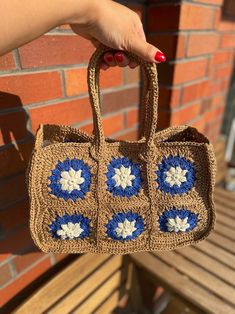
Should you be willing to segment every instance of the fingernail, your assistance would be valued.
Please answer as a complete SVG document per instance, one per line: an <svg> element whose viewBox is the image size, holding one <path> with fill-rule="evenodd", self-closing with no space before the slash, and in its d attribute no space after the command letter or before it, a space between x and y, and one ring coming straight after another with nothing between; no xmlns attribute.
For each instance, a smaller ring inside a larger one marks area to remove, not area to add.
<svg viewBox="0 0 235 314"><path fill-rule="evenodd" d="M117 53L116 55L115 53L115 57L116 61L120 63L124 61L123 55L121 53Z"/></svg>
<svg viewBox="0 0 235 314"><path fill-rule="evenodd" d="M155 60L159 62L165 62L166 60L166 56L164 55L165 54L159 51L158 50L155 56Z"/></svg>
<svg viewBox="0 0 235 314"><path fill-rule="evenodd" d="M108 56L106 56L105 59L106 60L109 62L112 62L113 61L113 57L110 55Z"/></svg>

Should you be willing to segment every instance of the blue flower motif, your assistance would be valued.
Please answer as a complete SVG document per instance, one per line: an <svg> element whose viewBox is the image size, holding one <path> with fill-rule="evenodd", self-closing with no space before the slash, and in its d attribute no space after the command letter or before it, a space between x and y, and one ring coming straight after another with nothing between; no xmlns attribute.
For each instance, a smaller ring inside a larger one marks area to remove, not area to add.
<svg viewBox="0 0 235 314"><path fill-rule="evenodd" d="M107 190L115 196L130 197L134 195L137 195L141 187L142 180L141 173L139 165L135 163L129 159L125 157L119 158L114 158L114 156L108 166L108 170L106 174L107 180Z"/></svg>
<svg viewBox="0 0 235 314"><path fill-rule="evenodd" d="M90 232L90 225L89 227L90 219L82 215L74 214L70 215L66 214L63 217L57 216L55 220L50 224L49 228L53 238L58 238L63 240L68 239L84 239L84 238L89 236Z"/></svg>
<svg viewBox="0 0 235 314"><path fill-rule="evenodd" d="M49 178L51 182L48 186L51 190L50 193L56 196L65 200L71 199L75 201L79 198L83 199L86 193L90 190L91 176L90 170L90 166L86 165L83 160L66 158L63 162L59 161L58 162L55 169L52 170L52 174Z"/></svg>
<svg viewBox="0 0 235 314"><path fill-rule="evenodd" d="M196 179L196 171L194 165L190 161L183 157L177 156L170 156L168 157L164 157L161 162L158 166L158 170L156 171L157 177L158 189L166 193L170 193L171 195L178 194L182 194L188 192L193 186Z"/></svg>
<svg viewBox="0 0 235 314"><path fill-rule="evenodd" d="M117 214L113 215L112 219L106 224L107 231L107 235L114 240L121 240L123 241L132 240L139 236L144 230L144 222L142 217L136 213L130 211L126 213L122 212L121 212Z"/></svg>
<svg viewBox="0 0 235 314"><path fill-rule="evenodd" d="M187 232L192 230L197 226L198 220L198 214L196 214L188 210L184 209L179 209L173 208L169 210L165 210L163 214L160 216L159 220L160 230L164 232Z"/></svg>

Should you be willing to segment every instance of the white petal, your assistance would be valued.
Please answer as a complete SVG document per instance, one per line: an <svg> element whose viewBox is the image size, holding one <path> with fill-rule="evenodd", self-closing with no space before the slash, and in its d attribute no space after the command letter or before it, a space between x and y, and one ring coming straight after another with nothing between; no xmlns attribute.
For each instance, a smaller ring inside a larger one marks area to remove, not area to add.
<svg viewBox="0 0 235 314"><path fill-rule="evenodd" d="M76 184L74 184L73 187L73 189L75 189L79 191L81 190L80 185Z"/></svg>
<svg viewBox="0 0 235 314"><path fill-rule="evenodd" d="M72 168L70 168L69 173L70 177L74 178L72 177L74 177L76 173L74 169Z"/></svg>
<svg viewBox="0 0 235 314"><path fill-rule="evenodd" d="M73 229L74 228L74 224L72 222L68 222L68 224L67 224L69 229Z"/></svg>
<svg viewBox="0 0 235 314"><path fill-rule="evenodd" d="M189 170L182 170L182 175L185 176L188 171Z"/></svg>
<svg viewBox="0 0 235 314"><path fill-rule="evenodd" d="M75 177L76 178L80 178L82 173L82 170L78 170L77 172L76 170Z"/></svg>
<svg viewBox="0 0 235 314"><path fill-rule="evenodd" d="M128 178L130 180L134 180L136 177L133 175L129 175Z"/></svg>
<svg viewBox="0 0 235 314"><path fill-rule="evenodd" d="M56 233L58 233L56 234L60 236L65 235L65 231L60 229L59 231L58 229Z"/></svg>
<svg viewBox="0 0 235 314"><path fill-rule="evenodd" d="M170 167L169 172L171 174L175 174L176 170L174 167Z"/></svg>
<svg viewBox="0 0 235 314"><path fill-rule="evenodd" d="M121 174L121 173L120 169L116 168L115 169L115 174L120 176Z"/></svg>
<svg viewBox="0 0 235 314"><path fill-rule="evenodd" d="M62 178L66 179L70 179L70 176L68 172L66 171L62 171L60 175Z"/></svg>
<svg viewBox="0 0 235 314"><path fill-rule="evenodd" d="M120 184L123 189L125 189L127 186L126 182L124 181L123 180Z"/></svg>
<svg viewBox="0 0 235 314"><path fill-rule="evenodd" d="M67 224L62 224L61 227L65 232L66 230L67 232L68 228Z"/></svg>
<svg viewBox="0 0 235 314"><path fill-rule="evenodd" d="M82 176L81 178L77 178L76 181L77 184L82 184L85 180Z"/></svg>

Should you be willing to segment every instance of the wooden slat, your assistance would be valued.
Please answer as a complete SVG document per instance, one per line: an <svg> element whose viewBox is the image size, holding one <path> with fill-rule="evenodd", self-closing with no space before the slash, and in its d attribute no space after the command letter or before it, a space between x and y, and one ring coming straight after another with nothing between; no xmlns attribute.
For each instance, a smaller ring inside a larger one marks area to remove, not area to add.
<svg viewBox="0 0 235 314"><path fill-rule="evenodd" d="M224 264L235 270L235 256L232 254L217 246L216 245L216 244L210 242L206 240L207 241L203 241L195 245L193 245L207 254L218 260Z"/></svg>
<svg viewBox="0 0 235 314"><path fill-rule="evenodd" d="M96 291L80 306L73 311L73 314L77 313L78 314L84 314L93 313L96 308L100 305L101 301L102 300L106 299L112 292L120 286L122 276L121 271L118 271L111 276L113 277L110 277L108 281L107 281Z"/></svg>
<svg viewBox="0 0 235 314"><path fill-rule="evenodd" d="M235 240L235 229L232 229L224 225L217 221L215 227L216 232L232 240Z"/></svg>
<svg viewBox="0 0 235 314"><path fill-rule="evenodd" d="M16 309L15 313L22 314L28 314L30 313L37 314L45 312L49 307L55 303L82 280L91 272L102 264L110 256L108 255L85 254L81 256L68 266L51 280L43 286L32 296L22 305Z"/></svg>
<svg viewBox="0 0 235 314"><path fill-rule="evenodd" d="M235 210L234 210L230 208L225 206L225 205L218 203L220 202L215 201L215 204L216 212L218 211L222 213L228 217L233 218L231 219L235 219Z"/></svg>
<svg viewBox="0 0 235 314"><path fill-rule="evenodd" d="M209 235L208 240L209 241L215 243L216 245L221 247L231 253L235 254L235 246L233 241L229 239L224 237L216 232L216 230Z"/></svg>
<svg viewBox="0 0 235 314"><path fill-rule="evenodd" d="M112 313L112 312L118 305L120 294L119 288L118 290L114 291L102 305L97 309L96 308L95 314L108 314Z"/></svg>
<svg viewBox="0 0 235 314"><path fill-rule="evenodd" d="M190 246L185 248L179 249L176 251L179 255L183 256L187 259L200 266L217 277L225 281L230 285L235 287L235 272L228 267L213 258L198 250L194 247Z"/></svg>
<svg viewBox="0 0 235 314"><path fill-rule="evenodd" d="M204 288L190 280L185 276L180 273L173 268L169 266L156 257L149 253L136 253L131 255L131 257L136 264L142 267L150 272L152 280L155 280L158 285L161 280L161 284L198 307L202 310L207 312L218 313L234 314L234 308L228 305L222 300L214 295Z"/></svg>
<svg viewBox="0 0 235 314"><path fill-rule="evenodd" d="M183 257L175 252L171 251L171 252L154 253L154 255L158 257L163 261L189 277L191 279L201 285L209 291L214 294L232 304L233 304L235 308L235 289L221 280L195 264L188 260Z"/></svg>
<svg viewBox="0 0 235 314"><path fill-rule="evenodd" d="M119 256L115 256L110 259L87 278L80 285L76 287L56 304L48 313L53 314L69 313L71 311L80 303L91 294L92 294L94 290L107 280L110 275L120 269L122 264L122 258L119 254ZM99 301L102 302L103 298Z"/></svg>
<svg viewBox="0 0 235 314"><path fill-rule="evenodd" d="M233 230L234 228L235 220L234 220L218 211L216 217L217 221L221 222L222 224L227 226L231 228Z"/></svg>
<svg viewBox="0 0 235 314"><path fill-rule="evenodd" d="M220 196L220 197L225 199L226 200L234 201L235 199L235 193L219 187L216 187L215 191L215 195Z"/></svg>
<svg viewBox="0 0 235 314"><path fill-rule="evenodd" d="M219 207L223 207L230 210L233 214L235 211L235 200L231 200L218 197L220 196L215 196L215 204Z"/></svg>

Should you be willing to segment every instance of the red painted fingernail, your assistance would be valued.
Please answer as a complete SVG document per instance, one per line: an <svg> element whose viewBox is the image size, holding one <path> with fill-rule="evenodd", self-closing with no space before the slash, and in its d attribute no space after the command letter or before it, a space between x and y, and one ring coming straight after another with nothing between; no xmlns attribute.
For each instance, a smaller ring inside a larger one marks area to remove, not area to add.
<svg viewBox="0 0 235 314"><path fill-rule="evenodd" d="M117 53L116 55L115 53L115 57L116 61L120 63L124 61L123 55L121 53Z"/></svg>
<svg viewBox="0 0 235 314"><path fill-rule="evenodd" d="M112 62L113 61L113 57L110 55L108 56L106 56L105 59L106 60L109 62Z"/></svg>
<svg viewBox="0 0 235 314"><path fill-rule="evenodd" d="M159 62L165 62L166 61L166 57L162 52L158 51L157 52L155 56L155 60Z"/></svg>

